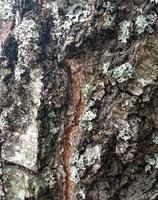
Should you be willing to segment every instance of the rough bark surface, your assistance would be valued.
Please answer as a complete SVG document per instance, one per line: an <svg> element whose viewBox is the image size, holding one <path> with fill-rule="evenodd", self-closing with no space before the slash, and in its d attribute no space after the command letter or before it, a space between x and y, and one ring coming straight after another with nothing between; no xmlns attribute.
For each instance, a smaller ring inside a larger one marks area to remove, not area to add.
<svg viewBox="0 0 158 200"><path fill-rule="evenodd" d="M0 148L0 200L154 200L158 199L158 54L158 0L41 0L0 0Z"/></svg>

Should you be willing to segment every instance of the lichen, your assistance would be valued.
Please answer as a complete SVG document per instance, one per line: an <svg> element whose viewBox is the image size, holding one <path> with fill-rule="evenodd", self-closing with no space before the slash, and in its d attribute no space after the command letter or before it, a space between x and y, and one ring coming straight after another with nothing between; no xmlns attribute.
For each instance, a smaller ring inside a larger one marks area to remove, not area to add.
<svg viewBox="0 0 158 200"><path fill-rule="evenodd" d="M114 27L116 18L116 14L114 13L114 9L115 7L112 3L108 1L109 2L105 2L104 1L103 6L106 10L106 18L105 22L103 26L105 29L107 28L111 28L110 29Z"/></svg>
<svg viewBox="0 0 158 200"><path fill-rule="evenodd" d="M40 36L38 31L38 27L36 23L33 19L28 19L24 18L21 24L19 26L18 25L14 31L15 38L17 39L18 43L18 62L22 65L29 68L33 61L36 61L37 53L40 53L40 48L37 44L37 43L39 40Z"/></svg>
<svg viewBox="0 0 158 200"><path fill-rule="evenodd" d="M97 116L95 112L94 114L94 112L90 110L86 110L80 118L80 127L81 129L91 131L93 128L92 119L93 121L96 117Z"/></svg>
<svg viewBox="0 0 158 200"><path fill-rule="evenodd" d="M158 0L150 0L150 2L153 2L157 4L158 2Z"/></svg>
<svg viewBox="0 0 158 200"><path fill-rule="evenodd" d="M79 173L78 175L79 170L86 170L84 169L91 166L97 162L95 161L100 162L101 150L101 146L97 145L96 146L87 148L85 152L80 156L79 157L78 153L75 153L72 158L70 162L71 168L71 180L76 183L80 180L80 178Z"/></svg>
<svg viewBox="0 0 158 200"><path fill-rule="evenodd" d="M129 21L126 20L120 23L120 29L118 37L118 41L119 40L123 43L127 43L128 39L130 38L130 34L131 30L130 29L132 25L133 24Z"/></svg>
<svg viewBox="0 0 158 200"><path fill-rule="evenodd" d="M85 200L86 198L85 191L82 189L80 189L79 192L78 192L82 199Z"/></svg>
<svg viewBox="0 0 158 200"><path fill-rule="evenodd" d="M123 64L120 66L114 68L110 70L109 71L110 63L108 62L103 64L103 73L105 77L106 75L106 78L111 79L109 80L113 83L111 84L115 84L115 81L119 83L121 83L127 81L133 77L135 70L133 66L128 62Z"/></svg>
<svg viewBox="0 0 158 200"><path fill-rule="evenodd" d="M152 33L154 30L152 27L156 21L157 17L156 13L152 14L150 14L146 16L141 15L137 16L135 23L136 27L136 32L139 34L141 34L145 32L146 30L148 34L149 33Z"/></svg>
<svg viewBox="0 0 158 200"><path fill-rule="evenodd" d="M133 99L126 99L125 103L121 106L124 107L133 108L134 107L134 103L135 103Z"/></svg>
<svg viewBox="0 0 158 200"><path fill-rule="evenodd" d="M1 12L0 13L0 17L4 20L13 20L14 16L14 12L15 0L2 0L4 1L0 1L0 8Z"/></svg>
<svg viewBox="0 0 158 200"><path fill-rule="evenodd" d="M129 126L128 122L124 122L126 123L123 123L122 127L119 127L119 133L117 137L118 140L120 140L120 139L126 142L127 141L131 139L131 134L132 136L131 130L132 132L130 125Z"/></svg>
<svg viewBox="0 0 158 200"><path fill-rule="evenodd" d="M121 83L126 81L132 78L134 73L134 67L128 62L121 65L122 66L116 67L115 70L114 68L112 72L112 76L117 82Z"/></svg>
<svg viewBox="0 0 158 200"><path fill-rule="evenodd" d="M155 136L153 140L154 145L155 144L158 144L158 136Z"/></svg>
<svg viewBox="0 0 158 200"><path fill-rule="evenodd" d="M93 92L95 91L96 87L94 85L90 84L85 84L82 89L83 97L84 95L85 100L89 100L91 97Z"/></svg>
<svg viewBox="0 0 158 200"><path fill-rule="evenodd" d="M151 171L152 168L158 169L158 153L154 153L153 155L149 156L150 155L145 156L145 161L147 164L145 168L145 171Z"/></svg>
<svg viewBox="0 0 158 200"><path fill-rule="evenodd" d="M106 28L113 28L115 24L115 22L116 16L114 15L108 15L106 18L106 20L103 26Z"/></svg>
<svg viewBox="0 0 158 200"><path fill-rule="evenodd" d="M103 73L104 75L108 75L109 71L108 73L110 65L110 62L105 62L107 63L103 63Z"/></svg>

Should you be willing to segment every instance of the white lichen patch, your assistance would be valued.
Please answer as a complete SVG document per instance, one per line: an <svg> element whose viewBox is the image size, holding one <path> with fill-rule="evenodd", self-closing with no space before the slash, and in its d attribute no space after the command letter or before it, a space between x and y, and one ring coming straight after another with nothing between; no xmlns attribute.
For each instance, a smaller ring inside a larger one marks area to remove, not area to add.
<svg viewBox="0 0 158 200"><path fill-rule="evenodd" d="M127 81L133 77L135 70L133 66L128 62L121 65L110 70L109 71L110 63L108 62L103 64L103 73L105 77L106 75L106 78L111 80L112 84L115 84L116 80L119 84L120 83Z"/></svg>
<svg viewBox="0 0 158 200"><path fill-rule="evenodd" d="M24 18L21 24L15 28L14 33L14 35L17 40L19 46L18 47L18 62L22 65L26 67L30 67L30 65L35 59L36 61L36 56L40 51L40 49L37 43L39 40L40 35L39 37L38 27L34 20L32 19L28 19Z"/></svg>
<svg viewBox="0 0 158 200"><path fill-rule="evenodd" d="M90 148L87 148L85 153L81 155L79 160L78 163L78 167L81 169L85 168L85 167L93 165L97 160L100 161L101 149L102 148L98 145L95 146Z"/></svg>
<svg viewBox="0 0 158 200"><path fill-rule="evenodd" d="M152 27L156 21L157 20L157 16L155 12L154 14L150 14L146 16L141 15L137 16L135 23L136 27L136 30L138 34L142 34L143 33L146 31L149 33L152 33L154 31Z"/></svg>
<svg viewBox="0 0 158 200"><path fill-rule="evenodd" d="M154 154L150 156L146 155L148 156L145 156L145 161L147 164L145 168L145 171L151 171L152 168L158 169L158 153L154 153Z"/></svg>
<svg viewBox="0 0 158 200"><path fill-rule="evenodd" d="M123 125L118 127L119 131L119 133L117 137L118 140L120 140L120 139L126 142L127 141L131 139L132 134L131 130L132 132L130 125L129 126L128 122L125 122L121 124Z"/></svg>
<svg viewBox="0 0 158 200"><path fill-rule="evenodd" d="M21 75L26 71L20 67L16 67L14 72L15 76L15 80L20 81L21 79Z"/></svg>
<svg viewBox="0 0 158 200"><path fill-rule="evenodd" d="M88 5L87 4L83 6L81 3L74 3L73 5L68 8L68 11L66 15L68 19L72 21L73 23L77 23L78 22L82 23L88 20L88 16L90 16L91 12L92 11L88 8L91 8L86 6ZM87 7L87 9L85 8Z"/></svg>
<svg viewBox="0 0 158 200"><path fill-rule="evenodd" d="M72 156L71 161L70 159L71 173L71 180L75 183L77 183L80 179L79 174L79 170L83 170L83 171L88 167L93 166L97 161L99 164L101 157L101 146L99 145L95 145L97 146L87 148L85 152L85 153L80 156L79 157L78 153L74 153Z"/></svg>
<svg viewBox="0 0 158 200"><path fill-rule="evenodd" d="M155 136L153 140L153 143L158 145L158 136Z"/></svg>
<svg viewBox="0 0 158 200"><path fill-rule="evenodd" d="M108 73L110 65L110 62L107 62L103 64L103 73L104 75L108 75L109 71Z"/></svg>
<svg viewBox="0 0 158 200"><path fill-rule="evenodd" d="M79 194L83 200L86 199L85 191L82 189L80 189L78 193L79 193Z"/></svg>
<svg viewBox="0 0 158 200"><path fill-rule="evenodd" d="M122 66L116 67L115 70L114 68L112 72L112 76L117 82L121 83L126 81L132 78L134 73L134 67L128 62L121 65Z"/></svg>
<svg viewBox="0 0 158 200"><path fill-rule="evenodd" d="M14 12L13 11L15 3L15 0L3 0L3 1L1 0L0 3L0 12L1 10L0 14L0 18L2 18L4 20L13 20L14 16Z"/></svg>
<svg viewBox="0 0 158 200"><path fill-rule="evenodd" d="M28 168L32 170L36 170L36 165L38 150L38 127L39 125L37 121L38 109L41 103L40 101L41 95L41 93L43 85L41 81L41 73L39 69L36 69L31 71L30 78L31 76L31 81L29 86L30 90L30 110L29 112L26 116L27 119L29 119L28 124L28 126L24 132L15 132L11 134L11 135L6 141L3 146L2 151L2 158L10 162L12 162L16 164L21 165ZM23 102L18 102L20 107Z"/></svg>
<svg viewBox="0 0 158 200"><path fill-rule="evenodd" d="M80 118L80 127L81 129L91 131L93 129L92 120L94 120L96 117L97 116L96 113L95 113L92 111L87 109Z"/></svg>
<svg viewBox="0 0 158 200"><path fill-rule="evenodd" d="M130 38L130 34L131 30L130 31L132 24L130 21L124 20L126 21L121 22L120 25L120 29L118 37L118 41L119 40L123 43L127 43L128 39Z"/></svg>
<svg viewBox="0 0 158 200"><path fill-rule="evenodd" d="M83 97L84 95L85 100L89 100L91 97L93 92L95 91L96 87L94 85L90 84L85 84L82 89Z"/></svg>
<svg viewBox="0 0 158 200"><path fill-rule="evenodd" d="M13 147L12 148L12 154L5 157L6 155L6 153L3 154L5 159L9 161L23 166L28 168L32 170L35 170L36 160L37 160L38 146L38 142L37 138L38 136L38 132L37 123L34 121L28 128L26 132L26 133L21 135L16 142L16 144L11 144L15 146ZM7 147L7 142L6 145ZM7 150L6 147L5 149Z"/></svg>

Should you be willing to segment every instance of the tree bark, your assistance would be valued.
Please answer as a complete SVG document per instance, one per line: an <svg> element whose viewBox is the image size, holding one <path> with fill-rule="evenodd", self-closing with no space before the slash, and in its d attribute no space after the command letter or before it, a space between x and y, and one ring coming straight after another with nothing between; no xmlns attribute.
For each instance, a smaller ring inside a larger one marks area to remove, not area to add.
<svg viewBox="0 0 158 200"><path fill-rule="evenodd" d="M0 118L0 150L1 154L0 169L0 200L154 200L158 199L158 74L158 34L157 30L158 24L158 0L152 0L53 0L0 0Z"/></svg>

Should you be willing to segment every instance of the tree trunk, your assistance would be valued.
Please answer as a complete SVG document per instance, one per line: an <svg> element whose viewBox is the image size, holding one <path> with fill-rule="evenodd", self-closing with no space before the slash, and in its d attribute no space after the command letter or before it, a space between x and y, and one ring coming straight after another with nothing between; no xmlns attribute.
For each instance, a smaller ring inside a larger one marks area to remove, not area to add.
<svg viewBox="0 0 158 200"><path fill-rule="evenodd" d="M0 0L0 144L1 148L0 177L0 200L154 200L158 199L158 81L158 35L157 30L158 0L152 0L44 0Z"/></svg>

